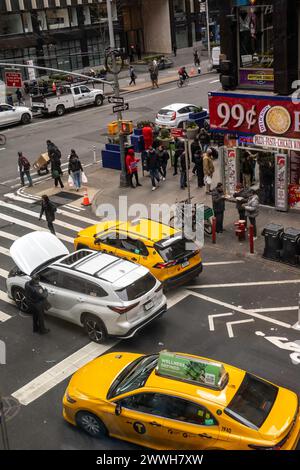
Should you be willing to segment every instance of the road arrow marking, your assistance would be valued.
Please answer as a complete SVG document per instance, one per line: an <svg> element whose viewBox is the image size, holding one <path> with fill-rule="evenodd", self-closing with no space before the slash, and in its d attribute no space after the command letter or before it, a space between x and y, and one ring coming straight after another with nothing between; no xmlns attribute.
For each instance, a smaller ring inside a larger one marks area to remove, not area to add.
<svg viewBox="0 0 300 470"><path fill-rule="evenodd" d="M228 332L229 338L233 338L234 336L232 328L232 325L236 324L240 324L244 323L253 322L256 320L252 319L247 319L249 320L244 320L232 322L227 322L226 324Z"/></svg>
<svg viewBox="0 0 300 470"><path fill-rule="evenodd" d="M234 314L232 313L226 313L222 314L212 315L208 316L209 326L210 331L215 331L214 323L213 319L219 317L231 316Z"/></svg>

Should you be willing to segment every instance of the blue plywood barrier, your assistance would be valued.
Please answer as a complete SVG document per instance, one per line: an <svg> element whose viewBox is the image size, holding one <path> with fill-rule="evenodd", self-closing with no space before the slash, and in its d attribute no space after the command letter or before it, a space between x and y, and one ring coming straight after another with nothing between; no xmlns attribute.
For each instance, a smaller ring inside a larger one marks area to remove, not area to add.
<svg viewBox="0 0 300 470"><path fill-rule="evenodd" d="M110 150L102 150L101 155L102 153L102 164L103 168L108 168L117 170L121 170L121 165L120 152L118 152Z"/></svg>

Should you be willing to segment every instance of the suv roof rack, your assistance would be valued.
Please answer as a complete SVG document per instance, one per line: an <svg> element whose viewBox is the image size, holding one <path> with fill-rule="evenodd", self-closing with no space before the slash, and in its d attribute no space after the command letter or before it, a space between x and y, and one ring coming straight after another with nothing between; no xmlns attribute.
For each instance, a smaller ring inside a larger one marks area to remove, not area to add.
<svg viewBox="0 0 300 470"><path fill-rule="evenodd" d="M77 251L61 259L58 264L65 266L67 266L71 268L78 263L88 256L95 255L95 252L91 250L82 249L82 250Z"/></svg>

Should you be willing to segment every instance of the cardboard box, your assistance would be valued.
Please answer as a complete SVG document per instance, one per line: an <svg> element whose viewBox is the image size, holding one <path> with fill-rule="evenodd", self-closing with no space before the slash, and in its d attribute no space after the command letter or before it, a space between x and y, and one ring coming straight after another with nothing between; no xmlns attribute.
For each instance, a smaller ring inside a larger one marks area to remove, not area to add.
<svg viewBox="0 0 300 470"><path fill-rule="evenodd" d="M43 167L48 163L50 159L49 158L48 153L42 153L38 159L37 159L33 165L34 168L39 169Z"/></svg>

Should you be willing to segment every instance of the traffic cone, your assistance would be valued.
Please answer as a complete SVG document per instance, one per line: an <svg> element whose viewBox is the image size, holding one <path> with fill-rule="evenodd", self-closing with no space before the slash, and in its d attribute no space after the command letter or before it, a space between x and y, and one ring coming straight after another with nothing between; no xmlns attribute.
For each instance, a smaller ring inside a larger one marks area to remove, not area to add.
<svg viewBox="0 0 300 470"><path fill-rule="evenodd" d="M86 206L90 206L91 204L90 200L88 196L87 190L86 189L84 193L83 202L82 201L81 205Z"/></svg>

